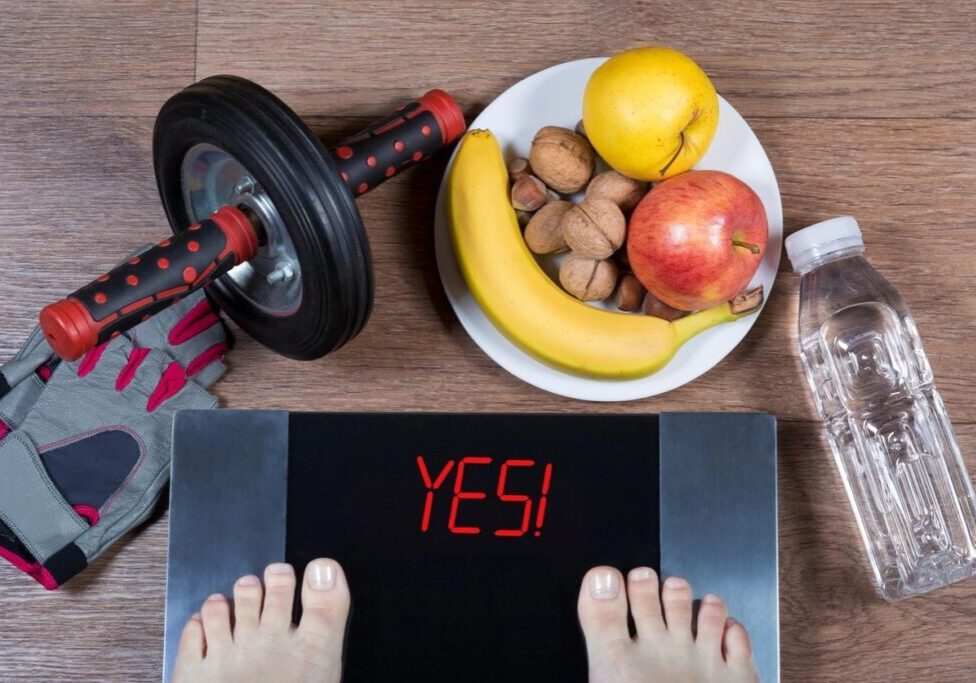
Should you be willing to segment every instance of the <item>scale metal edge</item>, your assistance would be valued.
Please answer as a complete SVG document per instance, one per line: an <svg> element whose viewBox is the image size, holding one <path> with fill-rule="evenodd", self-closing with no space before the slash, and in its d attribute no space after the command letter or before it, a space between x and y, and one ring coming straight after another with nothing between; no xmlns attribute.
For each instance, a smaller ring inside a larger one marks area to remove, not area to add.
<svg viewBox="0 0 976 683"><path fill-rule="evenodd" d="M750 635L756 665L763 683L780 681L779 632L777 457L776 418L762 413L661 413L660 418L660 536L662 579L674 575L689 579L698 598L706 592L718 594L726 601L730 615L745 625ZM727 486L741 492L733 498L719 488Z"/></svg>
<svg viewBox="0 0 976 683"><path fill-rule="evenodd" d="M170 680L182 627L209 594L218 591L230 596L235 579L246 574L259 574L268 563L284 561L286 516L289 417L286 411L193 410L177 412L173 428L172 481L180 483L170 487L170 503L165 620L163 682ZM221 515L206 515L206 510L221 510ZM246 532L248 543L239 542Z"/></svg>

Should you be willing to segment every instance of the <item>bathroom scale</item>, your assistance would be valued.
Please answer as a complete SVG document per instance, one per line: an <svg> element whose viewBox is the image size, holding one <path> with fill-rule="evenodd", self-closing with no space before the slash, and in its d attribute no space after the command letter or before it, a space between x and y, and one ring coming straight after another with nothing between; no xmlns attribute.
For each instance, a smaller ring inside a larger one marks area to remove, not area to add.
<svg viewBox="0 0 976 683"><path fill-rule="evenodd" d="M604 563L626 571L641 564L691 580L697 598L709 591L723 596L732 615L749 629L761 681L778 681L778 582L775 418L764 414L571 415L563 414L329 414L223 410L180 412L174 426L166 612L164 680L169 680L182 626L212 592L231 595L233 582L243 574L259 574L268 563L288 561L300 575L308 561L324 555L342 563L353 595L344 656L344 681L586 681L586 652L576 613L580 582L587 569Z"/></svg>

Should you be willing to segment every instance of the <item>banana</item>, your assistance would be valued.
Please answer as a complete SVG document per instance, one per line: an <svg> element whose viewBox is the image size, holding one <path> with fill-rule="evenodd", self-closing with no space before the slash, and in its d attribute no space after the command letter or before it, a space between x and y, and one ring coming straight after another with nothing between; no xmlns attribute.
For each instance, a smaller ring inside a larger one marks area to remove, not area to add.
<svg viewBox="0 0 976 683"><path fill-rule="evenodd" d="M628 379L650 375L665 366L684 342L707 328L736 319L758 308L758 304L744 311L728 302L670 322L650 316L601 310L580 302L562 290L541 268L525 244L509 195L508 173L498 142L489 130L471 130L462 139L448 180L448 207L452 241L461 272L480 307L495 326L524 351L551 366L580 375L610 379Z"/></svg>

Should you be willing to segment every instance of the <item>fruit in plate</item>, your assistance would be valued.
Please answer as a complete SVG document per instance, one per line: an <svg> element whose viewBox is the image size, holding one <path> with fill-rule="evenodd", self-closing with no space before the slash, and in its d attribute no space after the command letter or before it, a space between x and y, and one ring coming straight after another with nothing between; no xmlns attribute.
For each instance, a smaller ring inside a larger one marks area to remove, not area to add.
<svg viewBox="0 0 976 683"><path fill-rule="evenodd" d="M604 160L620 173L635 179L656 181L679 174L692 168L707 151L717 128L719 111L718 96L709 78L693 60L679 51L664 47L644 47L629 50L612 57L594 71L585 88L583 102L583 121L589 141Z"/></svg>
<svg viewBox="0 0 976 683"><path fill-rule="evenodd" d="M757 308L745 309L726 302L680 319L672 323L657 318L603 310L580 302L565 292L542 270L526 245L509 199L508 174L499 144L490 130L472 130L462 138L448 178L447 201L451 238L460 270L475 300L496 328L527 353L557 368L588 376L617 379L633 378L651 374L665 365L684 342L700 332L719 323L735 320Z"/></svg>
<svg viewBox="0 0 976 683"><path fill-rule="evenodd" d="M657 299L671 307L685 311L701 310L730 299L746 287L761 263L768 239L768 222L761 200L747 184L725 172L705 170L690 172L661 182L643 199L633 212L628 228L627 252L630 266L640 281Z"/></svg>

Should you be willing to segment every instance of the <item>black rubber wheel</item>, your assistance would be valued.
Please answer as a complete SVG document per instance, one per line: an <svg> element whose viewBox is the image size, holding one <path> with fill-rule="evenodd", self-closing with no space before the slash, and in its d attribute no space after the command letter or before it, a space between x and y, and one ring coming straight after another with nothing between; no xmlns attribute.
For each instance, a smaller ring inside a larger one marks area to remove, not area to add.
<svg viewBox="0 0 976 683"><path fill-rule="evenodd" d="M303 274L300 305L286 315L272 315L253 307L225 276L208 286L208 292L220 306L244 331L269 348L290 358L305 360L316 359L342 346L360 332L369 317L373 299L373 276L368 241L352 196L342 183L329 153L295 113L268 91L247 79L231 76L214 76L197 82L167 100L156 119L153 142L153 156L158 189L173 232L184 231L193 221L182 190L181 167L189 149L204 142L226 151L248 169L272 201L292 241Z"/></svg>

